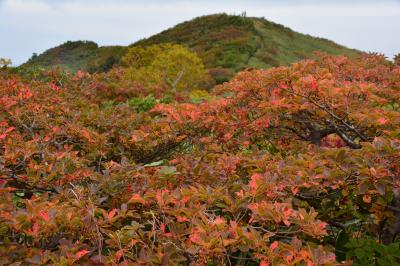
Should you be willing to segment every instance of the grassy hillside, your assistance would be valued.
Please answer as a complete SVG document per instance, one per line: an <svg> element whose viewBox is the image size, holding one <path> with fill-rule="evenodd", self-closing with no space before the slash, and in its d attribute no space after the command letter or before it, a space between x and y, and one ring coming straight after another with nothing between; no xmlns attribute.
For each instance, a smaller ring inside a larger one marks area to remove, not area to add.
<svg viewBox="0 0 400 266"><path fill-rule="evenodd" d="M95 42L89 41L69 41L57 47L49 49L39 56L34 56L27 62L20 67L25 68L40 67L44 68L53 67L59 67L74 71L81 69L91 72L101 72L109 70L112 66L118 62L122 55L126 52L127 48L122 46L109 46L99 47Z"/></svg>
<svg viewBox="0 0 400 266"><path fill-rule="evenodd" d="M218 82L225 81L239 71L248 68L266 68L281 65L286 65L304 58L312 58L315 51L320 50L334 55L343 54L350 56L358 55L358 51L341 46L331 41L298 33L281 25L266 20L262 18L251 18L221 14L199 17L181 24L148 38L135 43L129 46L158 44L163 43L174 43L183 44L199 54L212 75ZM45 67L58 66L73 70L82 69L93 72L107 70L113 65L118 63L119 59L126 51L128 47L98 47L94 42L83 42L68 42L58 47L51 49L27 62L24 66L40 66Z"/></svg>

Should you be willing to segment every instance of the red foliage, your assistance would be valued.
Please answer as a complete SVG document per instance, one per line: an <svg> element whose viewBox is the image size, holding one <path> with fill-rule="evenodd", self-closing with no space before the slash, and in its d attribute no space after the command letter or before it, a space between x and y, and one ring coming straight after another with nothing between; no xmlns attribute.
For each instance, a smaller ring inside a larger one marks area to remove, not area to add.
<svg viewBox="0 0 400 266"><path fill-rule="evenodd" d="M346 58L321 55L320 60L300 62L287 67L242 72L231 81L215 88L211 100L196 104L185 103L158 104L150 113L136 113L124 100L137 96L136 87L129 87L117 70L109 74L93 75L81 72L74 76L53 73L40 80L24 82L19 77L0 80L0 264L43 265L55 264L112 265L202 265L213 264L284 265L335 265L336 236L343 231L353 238L368 237L386 243L394 241L399 220L400 166L400 114L396 107L400 98L400 70L378 56L367 56L355 61Z"/></svg>

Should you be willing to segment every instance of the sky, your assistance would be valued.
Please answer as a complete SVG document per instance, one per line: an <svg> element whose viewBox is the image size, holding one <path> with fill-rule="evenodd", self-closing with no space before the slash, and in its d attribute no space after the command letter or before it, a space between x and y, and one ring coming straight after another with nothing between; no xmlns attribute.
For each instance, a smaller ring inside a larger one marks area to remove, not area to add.
<svg viewBox="0 0 400 266"><path fill-rule="evenodd" d="M239 14L246 10L247 16L264 17L269 20L282 24L299 32L329 39L346 46L364 51L384 53L389 59L400 52L400 0L335 0L249 0L245 1L233 0L193 0L189 1L177 0L148 0L144 1L130 0L0 0L0 57L10 58L16 66L26 61L35 53L39 54L50 48L71 40L89 40L94 41L101 45L126 45L198 16L224 12L230 14Z"/></svg>

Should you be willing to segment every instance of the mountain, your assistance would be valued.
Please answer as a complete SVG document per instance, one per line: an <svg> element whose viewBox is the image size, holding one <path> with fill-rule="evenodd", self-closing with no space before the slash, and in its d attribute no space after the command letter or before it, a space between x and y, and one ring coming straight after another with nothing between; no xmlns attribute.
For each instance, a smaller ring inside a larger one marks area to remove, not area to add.
<svg viewBox="0 0 400 266"><path fill-rule="evenodd" d="M185 45L197 52L213 75L218 79L218 75L224 76L235 73L246 68L265 68L282 65L286 65L299 60L313 57L313 53L318 50L334 55L342 54L350 56L356 56L360 52L345 47L328 40L298 33L286 27L269 21L263 18L257 18L238 16L232 16L223 14L205 16L196 18L190 21L179 24L172 28L155 35L147 39L142 40L132 45L145 45L171 42Z"/></svg>
<svg viewBox="0 0 400 266"><path fill-rule="evenodd" d="M99 47L95 42L89 41L69 41L61 45L50 49L39 55L35 55L20 67L26 69L38 67L43 68L60 67L69 70L76 71L80 69L92 72L103 72L109 70L114 65L118 63L120 58L123 56L128 48L123 46L107 46Z"/></svg>
<svg viewBox="0 0 400 266"><path fill-rule="evenodd" d="M127 47L120 46L106 47L99 47L96 43L87 41L69 42L48 50L41 55L33 57L21 67L50 67L57 66L72 70L81 69L92 72L109 70L114 64L119 64L119 60L129 47L140 45L147 45L163 43L176 43L184 45L196 52L203 60L213 77L220 82L230 78L233 74L246 68L265 68L282 65L287 65L301 59L312 58L315 51L321 51L335 55L342 54L352 57L358 55L359 51L342 46L328 40L298 33L286 27L269 21L263 18L259 18L221 14L216 14L201 17L182 23L153 36L139 41Z"/></svg>

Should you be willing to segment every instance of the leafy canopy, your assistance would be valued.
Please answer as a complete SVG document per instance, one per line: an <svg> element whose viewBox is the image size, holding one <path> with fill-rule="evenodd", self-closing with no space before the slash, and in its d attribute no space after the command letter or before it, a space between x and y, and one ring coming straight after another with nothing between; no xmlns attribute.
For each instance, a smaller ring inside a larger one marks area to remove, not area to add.
<svg viewBox="0 0 400 266"><path fill-rule="evenodd" d="M153 45L146 47L133 47L129 49L127 53L121 60L129 69L126 74L128 78L138 82L147 86L163 85L173 92L185 90L189 91L203 85L207 80L207 75L203 64L200 58L194 53L183 46L174 44L164 44L160 45Z"/></svg>
<svg viewBox="0 0 400 266"><path fill-rule="evenodd" d="M124 70L116 69L107 74L69 73L54 71L39 73L33 78L0 74L0 264L11 265L300 265L399 264L400 204L400 68L378 55L366 55L356 61L343 56L334 57L320 54L318 59L301 61L290 66L241 72L234 79L207 92L178 93L166 100L170 94L150 95L152 90L126 79Z"/></svg>

